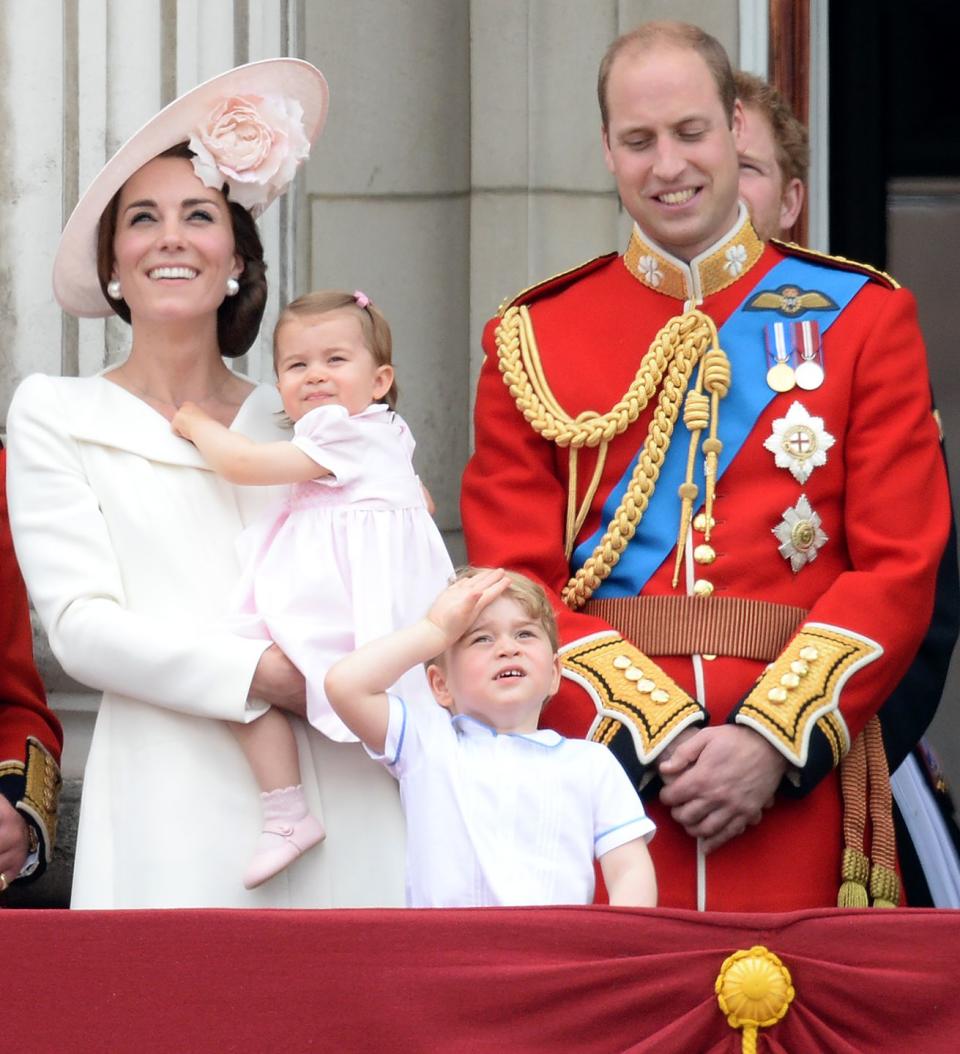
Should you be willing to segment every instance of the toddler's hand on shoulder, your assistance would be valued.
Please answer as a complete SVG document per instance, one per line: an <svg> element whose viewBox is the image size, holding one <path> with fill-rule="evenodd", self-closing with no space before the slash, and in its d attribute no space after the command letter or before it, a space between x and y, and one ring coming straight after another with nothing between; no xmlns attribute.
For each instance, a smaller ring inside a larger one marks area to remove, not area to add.
<svg viewBox="0 0 960 1054"><path fill-rule="evenodd" d="M171 421L171 427L174 433L188 440L192 439L191 431L194 423L207 417L204 411L194 403L186 401L179 408Z"/></svg>
<svg viewBox="0 0 960 1054"><path fill-rule="evenodd" d="M438 597L426 617L443 632L449 646L462 637L484 609L508 588L511 581L503 569L491 569L471 577L458 579L446 588Z"/></svg>

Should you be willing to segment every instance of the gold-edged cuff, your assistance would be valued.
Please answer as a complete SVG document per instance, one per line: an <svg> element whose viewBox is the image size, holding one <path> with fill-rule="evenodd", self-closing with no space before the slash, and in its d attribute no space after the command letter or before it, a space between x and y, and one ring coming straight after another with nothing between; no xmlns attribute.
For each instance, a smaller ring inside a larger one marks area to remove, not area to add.
<svg viewBox="0 0 960 1054"><path fill-rule="evenodd" d="M629 729L640 763L649 765L679 731L691 724L703 721L705 717L702 707L642 652L617 634L607 633L577 641L560 650L563 676L580 684L592 697L602 718L617 720ZM610 725L601 720L595 727L597 731Z"/></svg>
<svg viewBox="0 0 960 1054"><path fill-rule="evenodd" d="M852 674L881 656L884 650L877 642L842 628L816 623L807 623L784 651L767 669L736 713L735 721L759 732L793 764L802 769L806 763L812 733L815 727L825 736L831 748L836 766L850 748L850 735L838 705L842 688Z"/></svg>
<svg viewBox="0 0 960 1054"><path fill-rule="evenodd" d="M43 834L45 861L50 863L56 832L58 803L62 780L59 766L55 758L39 740L28 736L24 795L17 808L26 813L39 825Z"/></svg>

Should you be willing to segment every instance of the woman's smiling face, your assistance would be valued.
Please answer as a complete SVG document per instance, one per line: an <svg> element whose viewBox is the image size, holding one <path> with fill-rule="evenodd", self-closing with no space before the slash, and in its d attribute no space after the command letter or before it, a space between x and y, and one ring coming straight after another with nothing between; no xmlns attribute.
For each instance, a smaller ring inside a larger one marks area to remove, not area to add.
<svg viewBox="0 0 960 1054"><path fill-rule="evenodd" d="M124 184L119 198L113 247L114 261L112 276L121 282L122 296L130 309L132 320L170 321L215 314L226 294L226 279L239 276L244 266L236 251L229 205L221 192L205 186L196 176L191 163L183 157L158 157L144 165Z"/></svg>

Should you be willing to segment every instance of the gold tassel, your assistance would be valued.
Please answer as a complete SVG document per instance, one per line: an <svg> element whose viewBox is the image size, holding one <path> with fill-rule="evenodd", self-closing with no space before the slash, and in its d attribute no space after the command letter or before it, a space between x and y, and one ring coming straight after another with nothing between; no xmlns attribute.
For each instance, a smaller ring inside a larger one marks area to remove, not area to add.
<svg viewBox="0 0 960 1054"><path fill-rule="evenodd" d="M838 895L838 907L863 908L869 907L869 900L867 890L867 883L870 873L869 861L863 852L848 847L844 849L841 872L842 882Z"/></svg>

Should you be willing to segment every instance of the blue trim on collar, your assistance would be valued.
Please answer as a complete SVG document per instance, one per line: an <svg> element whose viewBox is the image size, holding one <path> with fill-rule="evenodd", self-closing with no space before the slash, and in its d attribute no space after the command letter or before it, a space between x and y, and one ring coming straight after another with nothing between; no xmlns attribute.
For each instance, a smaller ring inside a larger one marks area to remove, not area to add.
<svg viewBox="0 0 960 1054"><path fill-rule="evenodd" d="M548 729L539 729L531 733L501 732L484 722L467 714L455 714L450 717L451 724L458 736L462 735L478 737L486 733L493 738L502 737L522 740L542 747L553 748L563 745L565 738L555 731Z"/></svg>

